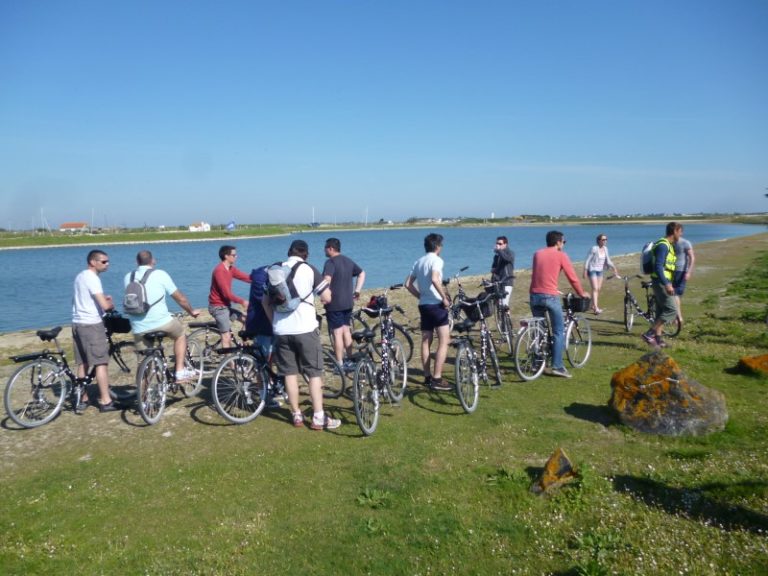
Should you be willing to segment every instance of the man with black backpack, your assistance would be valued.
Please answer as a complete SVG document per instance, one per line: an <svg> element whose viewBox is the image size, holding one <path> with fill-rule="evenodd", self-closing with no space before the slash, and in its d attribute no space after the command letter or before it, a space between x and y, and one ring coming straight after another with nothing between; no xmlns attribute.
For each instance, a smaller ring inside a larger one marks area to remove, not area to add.
<svg viewBox="0 0 768 576"><path fill-rule="evenodd" d="M182 309L193 317L197 317L202 311L192 308L186 296L178 289L168 273L155 267L156 261L149 250L141 250L136 257L138 268L125 276L124 281L126 289L141 278L145 294L138 298L145 300L145 312L138 314L133 312L129 317L136 344L147 344L143 339L143 334L155 331L163 331L174 340L174 353L176 360L175 368L177 381L190 380L196 376L193 370L185 368L184 363L186 347L186 338L184 325L170 314L165 297L170 295Z"/></svg>
<svg viewBox="0 0 768 576"><path fill-rule="evenodd" d="M295 239L290 246L287 260L270 267L267 285L262 302L267 315L271 318L275 337L275 357L278 374L284 376L294 427L304 427L304 417L299 407L298 377L301 372L307 376L313 411L313 416L310 426L313 430L334 429L341 425L340 420L332 418L324 413L322 388L323 356L314 298L316 294L324 304L331 301L331 290L319 271L306 262L309 252L307 242Z"/></svg>

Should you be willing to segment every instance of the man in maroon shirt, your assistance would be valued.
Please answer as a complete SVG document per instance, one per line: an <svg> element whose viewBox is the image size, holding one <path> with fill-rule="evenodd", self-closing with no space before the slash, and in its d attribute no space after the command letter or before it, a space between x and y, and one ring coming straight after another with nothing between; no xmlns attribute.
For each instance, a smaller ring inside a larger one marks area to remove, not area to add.
<svg viewBox="0 0 768 576"><path fill-rule="evenodd" d="M564 322L560 291L558 289L559 272L563 272L571 285L580 296L585 297L580 281L567 254L563 250L566 241L562 232L556 231L549 231L546 236L547 247L539 250L534 253L530 291L530 306L534 316L543 317L549 315L553 338L552 365L551 375L570 378L571 374L566 370L563 361L564 339Z"/></svg>
<svg viewBox="0 0 768 576"><path fill-rule="evenodd" d="M222 337L222 347L231 347L231 319L233 315L239 317L247 310L248 301L235 295L232 291L232 280L237 279L250 284L250 276L236 268L234 264L237 254L235 246L224 245L219 250L220 263L215 267L212 273L208 310L216 322ZM241 304L243 312L232 308L232 303Z"/></svg>

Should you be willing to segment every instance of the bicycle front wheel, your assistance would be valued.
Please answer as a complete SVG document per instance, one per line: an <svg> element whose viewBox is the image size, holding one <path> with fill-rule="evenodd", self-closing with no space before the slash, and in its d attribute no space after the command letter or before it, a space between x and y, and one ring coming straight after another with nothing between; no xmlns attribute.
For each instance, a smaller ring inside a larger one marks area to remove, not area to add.
<svg viewBox="0 0 768 576"><path fill-rule="evenodd" d="M108 366L110 386L114 388L119 387L134 387L136 384L139 359L136 349L136 344L132 341L121 341L116 343L111 353Z"/></svg>
<svg viewBox="0 0 768 576"><path fill-rule="evenodd" d="M490 336L490 333L488 332L487 344L488 346L487 350L493 371L493 375L495 382L495 386L498 387L502 385L502 375L495 344Z"/></svg>
<svg viewBox="0 0 768 576"><path fill-rule="evenodd" d="M187 347L190 353L190 357L194 362L192 368L200 371L203 375L208 376L212 375L220 363L221 358L217 350L221 348L221 336L217 329L211 328L198 328L187 334Z"/></svg>
<svg viewBox="0 0 768 576"><path fill-rule="evenodd" d="M190 346L188 341L185 353L185 359L184 364L186 369L194 373L194 376L190 378L177 383L185 397L195 397L203 390L203 379L205 372L205 360L204 356L205 352L194 345ZM210 375L212 371L207 372ZM220 357L217 354L216 358Z"/></svg>
<svg viewBox="0 0 768 576"><path fill-rule="evenodd" d="M376 379L376 371L373 362L365 357L356 364L353 383L353 401L356 421L364 435L369 436L375 432L379 417L379 400Z"/></svg>
<svg viewBox="0 0 768 576"><path fill-rule="evenodd" d="M589 321L585 318L581 316L576 316L568 325L566 336L566 354L570 364L575 368L579 368L585 365L590 355L592 342L591 333L591 327Z"/></svg>
<svg viewBox="0 0 768 576"><path fill-rule="evenodd" d="M13 422L25 428L33 428L44 425L54 419L61 412L71 381L54 361L42 358L25 364L16 370L7 383L4 395L4 403L6 412Z"/></svg>
<svg viewBox="0 0 768 576"><path fill-rule="evenodd" d="M624 325L627 332L630 332L632 329L634 321L634 306L631 300L627 297L625 297L624 302Z"/></svg>
<svg viewBox="0 0 768 576"><path fill-rule="evenodd" d="M323 396L326 398L338 398L344 393L346 385L346 377L341 366L337 361L332 351L328 349L324 349L323 354Z"/></svg>
<svg viewBox="0 0 768 576"><path fill-rule="evenodd" d="M251 421L261 414L266 404L268 376L267 370L254 357L244 354L236 353L224 358L215 371L212 388L212 396L216 409L223 418L235 424L243 424Z"/></svg>
<svg viewBox="0 0 768 576"><path fill-rule="evenodd" d="M403 399L407 385L408 367L406 356L402 343L398 339L394 339L389 342L390 350L390 379L389 390L391 401L399 403Z"/></svg>
<svg viewBox="0 0 768 576"><path fill-rule="evenodd" d="M529 325L518 335L515 347L515 365L517 373L523 380L530 381L539 377L545 368L546 352L545 343L547 336L545 331L536 325Z"/></svg>
<svg viewBox="0 0 768 576"><path fill-rule="evenodd" d="M161 358L155 354L150 354L143 359L138 369L136 398L139 413L144 421L149 425L157 424L165 409L167 393L167 375Z"/></svg>
<svg viewBox="0 0 768 576"><path fill-rule="evenodd" d="M479 399L479 380L473 351L468 344L463 342L458 345L456 355L454 371L455 385L456 394L462 407L466 413L471 413L475 411L477 407Z"/></svg>
<svg viewBox="0 0 768 576"><path fill-rule="evenodd" d="M675 337L680 333L682 326L679 317L676 317L674 321L670 323L665 323L663 326L663 335L670 338Z"/></svg>
<svg viewBox="0 0 768 576"><path fill-rule="evenodd" d="M512 321L507 307L497 306L496 318L497 322L497 329L500 335L502 344L509 355L514 353L513 342L513 330Z"/></svg>

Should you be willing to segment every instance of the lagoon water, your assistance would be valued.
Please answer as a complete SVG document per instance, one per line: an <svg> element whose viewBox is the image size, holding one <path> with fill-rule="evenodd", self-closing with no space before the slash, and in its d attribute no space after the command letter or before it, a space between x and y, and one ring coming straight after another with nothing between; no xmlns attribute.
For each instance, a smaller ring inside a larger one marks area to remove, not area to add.
<svg viewBox="0 0 768 576"><path fill-rule="evenodd" d="M446 277L468 265L467 275L488 275L496 235L506 235L516 255L516 268L530 268L533 252L545 244L546 231L556 228L564 232L567 241L566 250L574 262L583 262L598 233L606 233L611 256L638 252L646 241L656 239L663 234L664 224L612 224L601 225L447 228L344 231L323 230L270 238L158 243L147 245L109 245L101 247L109 254L110 268L101 277L105 292L120 301L124 275L135 267L135 256L139 249L150 248L158 262L158 267L166 270L195 307L206 308L211 272L218 262L218 247L225 243L236 244L239 256L237 266L248 273L254 267L284 259L290 242L296 238L304 238L310 246L309 261L321 270L325 259L323 249L325 238L337 236L342 242L342 251L367 271L366 288L381 288L404 280L415 260L423 254L423 237L430 232L442 233L445 239L443 253ZM75 275L86 267L85 258L91 246L9 250L0 250L0 268L5 271L0 287L0 333L69 324L71 320L72 285ZM702 242L761 233L766 227L744 224L685 224L685 236L695 245ZM248 285L236 281L232 287L237 294L247 298Z"/></svg>

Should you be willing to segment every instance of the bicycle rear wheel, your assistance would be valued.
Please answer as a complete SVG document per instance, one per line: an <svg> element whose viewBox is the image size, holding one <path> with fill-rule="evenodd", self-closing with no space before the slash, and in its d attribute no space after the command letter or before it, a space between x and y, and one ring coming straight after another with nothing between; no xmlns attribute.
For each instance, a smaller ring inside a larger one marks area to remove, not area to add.
<svg viewBox="0 0 768 576"><path fill-rule="evenodd" d="M624 325L627 332L631 331L633 326L635 313L634 312L634 306L630 298L625 296L624 301Z"/></svg>
<svg viewBox="0 0 768 576"><path fill-rule="evenodd" d="M157 423L165 410L167 391L167 378L165 369L161 358L155 354L150 354L143 359L138 369L136 398L139 413L144 421L149 425Z"/></svg>
<svg viewBox="0 0 768 576"><path fill-rule="evenodd" d="M212 388L212 396L216 409L223 418L235 424L243 424L251 421L261 414L266 404L268 376L266 368L256 361L255 357L245 354L235 353L224 358L217 368L214 373Z"/></svg>
<svg viewBox="0 0 768 576"><path fill-rule="evenodd" d="M579 368L585 365L590 355L592 342L591 335L591 327L589 321L585 318L581 316L575 316L572 322L569 323L566 335L566 354L570 364L575 368Z"/></svg>
<svg viewBox="0 0 768 576"><path fill-rule="evenodd" d="M394 402L398 402L402 401L406 390L408 373L408 366L403 345L398 339L394 339L389 342L390 350L390 373L391 381L389 385L390 398Z"/></svg>
<svg viewBox="0 0 768 576"><path fill-rule="evenodd" d="M332 351L328 349L323 349L323 396L326 398L338 398L344 393L346 386L346 377L341 366L337 361Z"/></svg>
<svg viewBox="0 0 768 576"><path fill-rule="evenodd" d="M676 337L680 332L682 327L678 316L674 321L670 323L664 323L662 330L663 337ZM653 326L657 315L658 305L655 296L649 299L648 304L649 308L648 313L649 320Z"/></svg>
<svg viewBox="0 0 768 576"><path fill-rule="evenodd" d="M466 413L471 413L475 411L477 407L479 399L479 381L474 354L469 345L465 342L460 342L457 347L454 370L455 388L456 394L462 407Z"/></svg>
<svg viewBox="0 0 768 576"><path fill-rule="evenodd" d="M54 419L61 411L71 383L69 379L54 361L42 358L25 364L16 370L7 383L4 395L4 403L6 412L13 422L25 428L33 428L44 425Z"/></svg>
<svg viewBox="0 0 768 576"><path fill-rule="evenodd" d="M208 376L212 375L221 361L221 357L217 350L221 348L221 336L217 329L213 328L198 328L187 334L187 347L194 362L192 368L200 371L203 375Z"/></svg>
<svg viewBox="0 0 768 576"><path fill-rule="evenodd" d="M546 352L546 341L547 335L545 331L534 324L528 326L518 335L515 346L515 365L517 373L523 380L530 381L539 377L545 368Z"/></svg>
<svg viewBox="0 0 768 576"><path fill-rule="evenodd" d="M353 383L353 401L356 421L364 435L369 436L375 432L379 417L379 398L376 380L376 371L373 362L367 357L358 362L355 368Z"/></svg>

